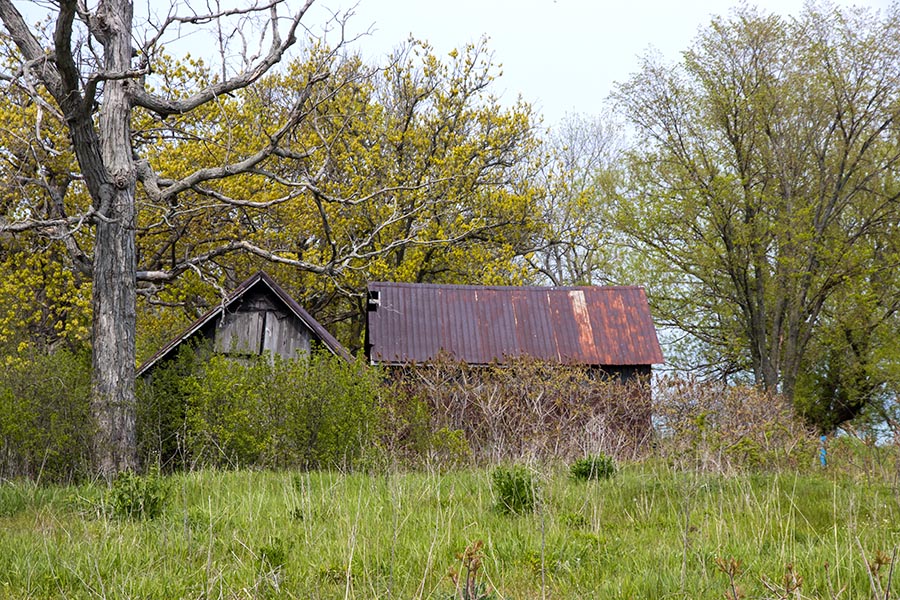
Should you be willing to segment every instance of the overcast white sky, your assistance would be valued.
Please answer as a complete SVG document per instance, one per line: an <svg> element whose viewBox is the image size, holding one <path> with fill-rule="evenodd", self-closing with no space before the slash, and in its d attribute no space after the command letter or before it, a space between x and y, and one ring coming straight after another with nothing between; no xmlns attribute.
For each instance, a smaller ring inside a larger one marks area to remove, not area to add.
<svg viewBox="0 0 900 600"><path fill-rule="evenodd" d="M674 61L690 43L699 28L708 24L712 15L725 15L738 2L727 0L678 1L674 0L632 0L616 2L580 0L360 0L319 0L318 10L347 10L355 5L355 15L350 22L350 31L357 33L372 26L372 35L358 42L364 53L373 56L383 55L411 35L429 41L442 53L476 40L483 34L489 35L496 62L502 63L504 75L498 82L496 90L505 102L513 102L519 93L544 114L548 125L557 122L566 112L598 113L603 99L608 95L616 81L623 81L637 69L639 57L652 47ZM800 13L804 0L760 0L748 3L768 11L786 15ZM839 4L886 8L890 0L863 0L855 2L840 0ZM309 15L308 24L315 24L316 15Z"/></svg>

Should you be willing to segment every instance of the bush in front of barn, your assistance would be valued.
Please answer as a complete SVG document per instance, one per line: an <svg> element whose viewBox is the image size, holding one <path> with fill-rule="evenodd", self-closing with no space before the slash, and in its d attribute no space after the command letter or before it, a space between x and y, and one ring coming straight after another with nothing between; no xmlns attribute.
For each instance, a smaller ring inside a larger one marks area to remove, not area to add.
<svg viewBox="0 0 900 600"><path fill-rule="evenodd" d="M154 369L151 382L140 387L138 434L142 457L160 461L166 470L207 467L342 468L390 464L407 466L430 465L446 468L498 461L571 460L601 451L620 458L635 458L647 450L652 433L647 382L637 381L623 385L585 367L560 365L522 358L505 365L476 367L448 360L388 371L321 353L290 360L273 357L235 359L196 349L183 350L177 359Z"/></svg>
<svg viewBox="0 0 900 600"><path fill-rule="evenodd" d="M461 440L450 448L459 449L450 456L458 462L462 454L478 463L492 464L504 461L570 460L601 451L620 458L637 458L648 449L652 433L648 382L639 380L623 383L606 377L599 371L581 365L563 365L522 357L503 365L474 366L444 358L425 365L414 365L392 370L391 406L403 407L408 418L392 431L408 431L407 444L393 443L394 448L421 448L428 456L439 456L445 440Z"/></svg>
<svg viewBox="0 0 900 600"><path fill-rule="evenodd" d="M267 468L352 468L362 461L378 439L380 423L378 400L380 381L377 373L358 362L349 362L324 352L315 352L308 356L288 359L272 356L245 360L219 355L208 357L193 348L180 353L178 358L156 369L151 380L142 384L139 391L138 436L142 456L148 461L159 460L166 470L209 467L222 468L258 467Z"/></svg>
<svg viewBox="0 0 900 600"><path fill-rule="evenodd" d="M76 352L64 348L46 354L37 352L8 361L0 371L0 480L22 477L44 482L69 482L76 481L88 475L91 467L90 356L88 351ZM4 355L15 356L15 352Z"/></svg>

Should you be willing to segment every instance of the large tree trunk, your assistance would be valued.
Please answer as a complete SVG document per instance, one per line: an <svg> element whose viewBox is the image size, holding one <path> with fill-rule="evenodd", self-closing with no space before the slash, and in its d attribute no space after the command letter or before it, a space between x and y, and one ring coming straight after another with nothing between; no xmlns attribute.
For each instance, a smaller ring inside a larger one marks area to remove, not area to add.
<svg viewBox="0 0 900 600"><path fill-rule="evenodd" d="M114 191L104 216L97 223L93 277L93 355L92 410L97 428L94 446L95 465L100 474L108 477L120 471L136 467L135 432L135 334L136 317L135 190L135 170L131 147L130 120L131 107L127 92L128 79L107 80L104 85L104 98L99 121L102 160ZM110 72L126 72L131 66L131 44L132 2L125 0L105 0L97 11L106 37L104 47L106 69Z"/></svg>
<svg viewBox="0 0 900 600"><path fill-rule="evenodd" d="M108 477L118 472L135 466L135 336L135 273L133 188L116 194L114 206L110 212L114 219L108 223L98 223L94 264L93 295L93 356L92 411L97 429L94 445L95 466L102 475Z"/></svg>

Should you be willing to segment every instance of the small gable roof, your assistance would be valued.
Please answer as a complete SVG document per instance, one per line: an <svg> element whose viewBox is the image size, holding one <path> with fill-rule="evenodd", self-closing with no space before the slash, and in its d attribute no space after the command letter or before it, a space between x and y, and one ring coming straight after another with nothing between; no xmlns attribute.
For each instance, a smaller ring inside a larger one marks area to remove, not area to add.
<svg viewBox="0 0 900 600"><path fill-rule="evenodd" d="M193 336L207 324L220 316L223 310L227 311L251 291L255 291L261 288L282 302L293 315L312 331L322 344L334 354L350 360L350 355L340 343L265 272L260 271L243 282L233 291L216 307L205 314L198 319L151 357L137 370L137 376L141 376L149 370L156 364L174 354L179 345Z"/></svg>
<svg viewBox="0 0 900 600"><path fill-rule="evenodd" d="M371 362L394 365L426 362L444 353L470 364L485 364L523 355L554 362L603 366L649 365L664 362L644 290L640 287L501 287L392 283L369 283L367 350Z"/></svg>

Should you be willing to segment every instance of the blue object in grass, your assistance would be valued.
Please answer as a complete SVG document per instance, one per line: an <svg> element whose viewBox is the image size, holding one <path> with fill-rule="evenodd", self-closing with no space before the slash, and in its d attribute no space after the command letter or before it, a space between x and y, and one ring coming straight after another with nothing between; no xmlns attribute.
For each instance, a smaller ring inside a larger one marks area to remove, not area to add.
<svg viewBox="0 0 900 600"><path fill-rule="evenodd" d="M821 446L820 444L819 455L820 463L823 468L827 466L827 436L823 435L820 438Z"/></svg>

